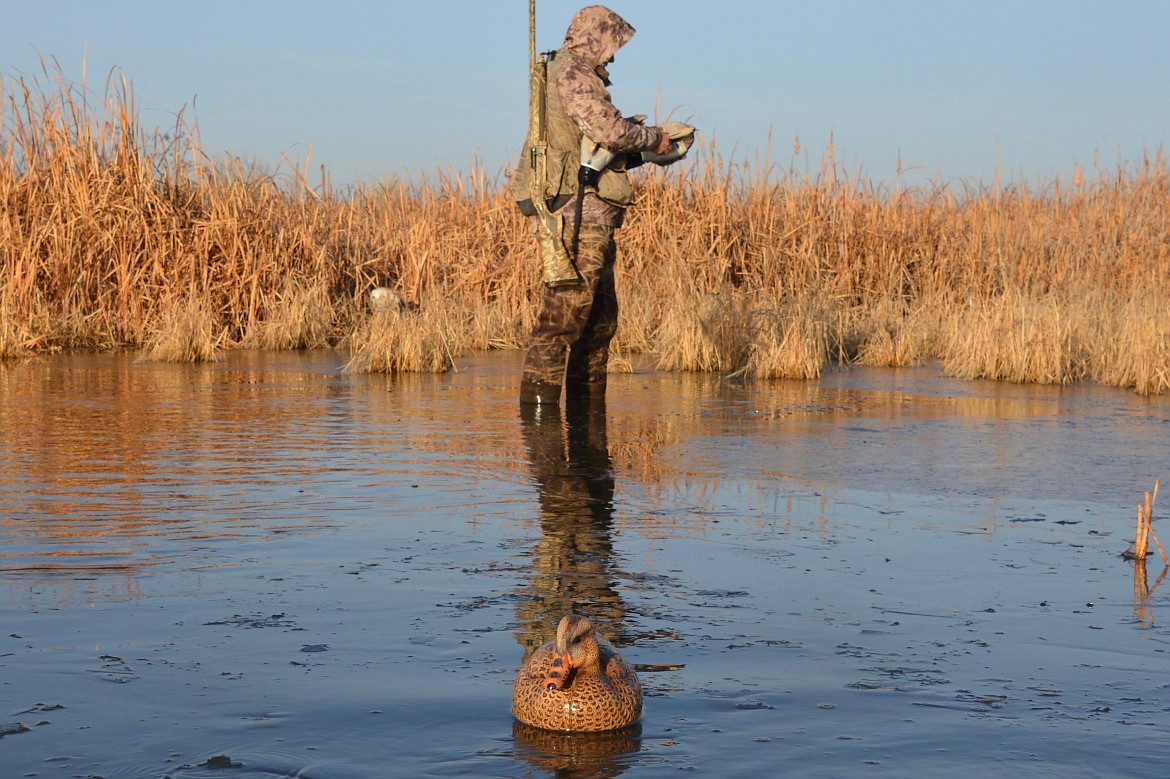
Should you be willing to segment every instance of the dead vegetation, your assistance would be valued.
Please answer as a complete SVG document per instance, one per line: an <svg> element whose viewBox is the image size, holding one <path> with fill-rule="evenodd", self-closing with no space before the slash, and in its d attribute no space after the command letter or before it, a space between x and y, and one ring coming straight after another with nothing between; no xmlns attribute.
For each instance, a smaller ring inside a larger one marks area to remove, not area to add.
<svg viewBox="0 0 1170 779"><path fill-rule="evenodd" d="M4 80L0 108L0 359L56 349L143 349L147 359L208 360L224 348L349 348L351 371L442 371L468 349L523 348L535 314L540 275L534 242L502 183L477 171L419 182L386 181L340 191L305 177L311 161L282 160L276 172L235 160L209 161L199 147L198 127L180 114L173 129L140 128L131 84L114 73L100 97L48 71L42 81ZM886 188L844 173L829 149L818 171L724 162L710 143L674 169L636 172L637 202L620 236L619 285L623 317L614 356L620 366L634 354L652 354L662 369L761 377L813 378L835 360L901 366L937 359L954 376L1063 384L1089 379L1151 395L1170 390L1170 177L1161 150L1136 165L1077 173L1076 179L998 189L937 184L921 190ZM391 312L371 310L367 292L389 287L404 303Z"/></svg>
<svg viewBox="0 0 1170 779"><path fill-rule="evenodd" d="M1137 527L1133 547L1125 552L1123 556L1143 564L1151 553L1149 543L1152 539L1166 566L1170 566L1170 558L1158 540L1152 529L1153 514L1160 485L1158 480L1152 493L1148 492L1144 493L1144 503L1139 503L1137 519Z"/></svg>
<svg viewBox="0 0 1170 779"><path fill-rule="evenodd" d="M1156 480L1153 492L1144 492L1144 502L1139 502L1137 517L1137 528L1133 546L1121 555L1134 563L1134 621L1152 627L1155 621L1152 603L1154 594L1170 571L1170 558L1153 531L1152 524L1160 482ZM1161 557L1164 567L1153 585L1149 585L1147 569L1147 558L1153 555L1148 544L1152 540Z"/></svg>

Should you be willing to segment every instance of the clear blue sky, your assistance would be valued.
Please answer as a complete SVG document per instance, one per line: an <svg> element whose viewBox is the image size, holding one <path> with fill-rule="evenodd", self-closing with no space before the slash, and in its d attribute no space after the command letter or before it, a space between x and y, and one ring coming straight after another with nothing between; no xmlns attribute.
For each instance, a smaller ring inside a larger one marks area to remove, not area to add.
<svg viewBox="0 0 1170 779"><path fill-rule="evenodd" d="M1170 142L1170 3L1165 0L807 0L614 0L609 4L639 30L611 68L615 103L627 113L654 113L656 103L699 126L727 161L762 159L770 137L778 166L816 169L832 135L839 164L876 182L894 183L900 157L904 183L919 184L933 178L991 184L998 158L1003 182L1070 177L1076 163L1091 171L1096 153L1108 171ZM284 153L301 160L312 143L312 169L324 163L335 185L399 176L418 180L440 169L469 172L477 161L495 178L523 143L527 113L528 0L201 0L0 0L0 71L9 90L13 79L40 75L39 55L56 58L67 78L80 82L84 60L89 90L102 95L111 68L120 68L134 85L142 124L170 126L181 107L198 118L205 152L232 155L274 166ZM583 2L537 0L538 47L558 47L568 21ZM800 157L792 159L795 138L801 139Z"/></svg>

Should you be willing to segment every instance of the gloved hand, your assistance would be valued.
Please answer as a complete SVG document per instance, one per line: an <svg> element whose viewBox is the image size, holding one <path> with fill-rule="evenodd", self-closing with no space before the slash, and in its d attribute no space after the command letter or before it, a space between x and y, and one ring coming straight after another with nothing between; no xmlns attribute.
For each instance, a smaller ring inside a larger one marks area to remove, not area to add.
<svg viewBox="0 0 1170 779"><path fill-rule="evenodd" d="M658 127L660 135L658 145L651 153L657 156L667 155L673 149L673 140L665 127Z"/></svg>
<svg viewBox="0 0 1170 779"><path fill-rule="evenodd" d="M641 153L642 161L665 166L673 163L684 157L694 142L695 128L679 122L668 122L659 128L662 133L658 146L652 151L645 151Z"/></svg>

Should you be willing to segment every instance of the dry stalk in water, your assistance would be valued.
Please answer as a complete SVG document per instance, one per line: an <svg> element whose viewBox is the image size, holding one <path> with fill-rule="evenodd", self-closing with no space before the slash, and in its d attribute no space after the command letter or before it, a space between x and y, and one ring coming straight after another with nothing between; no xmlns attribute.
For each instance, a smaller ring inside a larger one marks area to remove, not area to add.
<svg viewBox="0 0 1170 779"><path fill-rule="evenodd" d="M1152 530L1152 517L1160 482L1156 481L1152 496L1150 492L1144 493L1144 503L1138 503L1137 533L1132 551L1127 550L1123 557L1134 560L1134 620L1152 626L1154 622L1154 616L1150 604L1150 598L1170 570L1170 560ZM1165 566L1152 588L1148 584L1146 562L1148 553L1148 543L1151 538L1160 552Z"/></svg>
<svg viewBox="0 0 1170 779"><path fill-rule="evenodd" d="M1152 529L1153 510L1155 506L1160 483L1158 479L1152 494L1147 491L1144 495L1144 504L1139 503L1137 522L1137 531L1132 552L1128 555L1137 561L1144 562L1149 552L1149 540L1153 540L1166 565L1170 565L1170 559L1158 540Z"/></svg>

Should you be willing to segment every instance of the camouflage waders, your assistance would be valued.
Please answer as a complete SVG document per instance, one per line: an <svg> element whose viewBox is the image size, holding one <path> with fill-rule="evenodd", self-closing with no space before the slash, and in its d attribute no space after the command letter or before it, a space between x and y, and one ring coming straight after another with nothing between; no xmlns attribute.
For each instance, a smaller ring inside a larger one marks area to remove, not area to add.
<svg viewBox="0 0 1170 779"><path fill-rule="evenodd" d="M616 258L615 229L607 225L581 224L576 264L584 283L574 287L544 288L541 312L532 333L531 345L525 359L522 391L530 401L557 403L563 382L567 393L601 395L605 391L609 345L616 332L618 320L618 305L615 288L614 271Z"/></svg>

